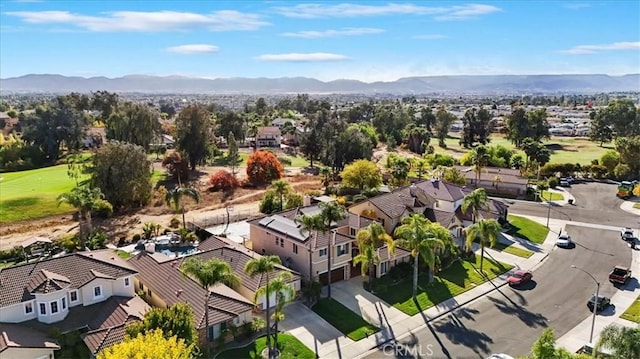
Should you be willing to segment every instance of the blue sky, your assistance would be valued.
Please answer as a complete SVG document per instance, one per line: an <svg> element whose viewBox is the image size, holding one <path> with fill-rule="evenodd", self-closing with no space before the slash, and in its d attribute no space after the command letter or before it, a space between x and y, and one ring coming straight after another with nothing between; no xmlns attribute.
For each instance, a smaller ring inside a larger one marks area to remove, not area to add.
<svg viewBox="0 0 640 359"><path fill-rule="evenodd" d="M321 80L354 79L365 81L392 81L402 77L427 75L550 74L601 73L615 75L640 72L640 1L471 1L416 1L412 2L356 1L305 2L283 1L104 1L82 0L72 1L0 0L0 77L5 78L34 73L51 73L85 77L98 76L117 77L131 74L188 76L213 78L226 77L313 77Z"/></svg>

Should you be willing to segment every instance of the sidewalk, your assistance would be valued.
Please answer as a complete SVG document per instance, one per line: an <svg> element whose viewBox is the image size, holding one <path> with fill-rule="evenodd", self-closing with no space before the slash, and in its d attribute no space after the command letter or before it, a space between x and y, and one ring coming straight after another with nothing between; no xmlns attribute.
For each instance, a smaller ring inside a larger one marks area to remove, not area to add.
<svg viewBox="0 0 640 359"><path fill-rule="evenodd" d="M625 201L621 204L620 208L625 211L640 216L640 209L638 208L634 208L635 203L640 203L640 201L627 201L629 200ZM640 222L640 217L639 220Z"/></svg>

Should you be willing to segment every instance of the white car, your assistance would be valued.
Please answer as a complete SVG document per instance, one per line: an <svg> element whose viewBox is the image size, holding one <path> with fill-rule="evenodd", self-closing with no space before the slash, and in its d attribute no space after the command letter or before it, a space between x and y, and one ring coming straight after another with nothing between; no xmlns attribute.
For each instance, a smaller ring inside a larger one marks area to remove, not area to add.
<svg viewBox="0 0 640 359"><path fill-rule="evenodd" d="M566 233L561 233L558 237L556 241L556 246L558 247L567 248L571 247L572 243L571 237Z"/></svg>
<svg viewBox="0 0 640 359"><path fill-rule="evenodd" d="M631 241L636 238L632 229L627 227L628 228L623 228L621 231L621 239L627 241Z"/></svg>

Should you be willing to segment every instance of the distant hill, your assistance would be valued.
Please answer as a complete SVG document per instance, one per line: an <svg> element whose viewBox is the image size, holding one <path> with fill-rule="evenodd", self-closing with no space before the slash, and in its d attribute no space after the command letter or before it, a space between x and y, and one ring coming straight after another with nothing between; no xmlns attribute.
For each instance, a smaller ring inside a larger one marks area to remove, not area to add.
<svg viewBox="0 0 640 359"><path fill-rule="evenodd" d="M172 93L209 94L220 93L235 94L321 93L398 94L488 94L555 93L584 93L626 91L640 91L640 74L614 76L594 74L588 75L508 75L432 76L401 78L395 81L367 83L355 80L338 80L326 82L304 77L284 78L228 78L210 79L175 76L161 77L157 76L131 75L117 78L97 77L86 78L47 74L32 74L13 78L0 79L0 93L48 93L89 92L102 90L121 93Z"/></svg>

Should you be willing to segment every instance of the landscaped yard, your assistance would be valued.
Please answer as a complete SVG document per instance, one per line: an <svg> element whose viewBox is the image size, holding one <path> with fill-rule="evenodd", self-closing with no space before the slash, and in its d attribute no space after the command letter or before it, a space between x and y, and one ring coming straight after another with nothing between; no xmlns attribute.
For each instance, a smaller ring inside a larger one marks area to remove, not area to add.
<svg viewBox="0 0 640 359"><path fill-rule="evenodd" d="M636 299L632 305L620 316L622 318L636 323L640 323L640 296L636 298Z"/></svg>
<svg viewBox="0 0 640 359"><path fill-rule="evenodd" d="M379 331L380 329L369 323L340 303L333 299L323 298L318 301L313 307L312 310L352 340L357 341Z"/></svg>
<svg viewBox="0 0 640 359"><path fill-rule="evenodd" d="M513 245L507 245L503 243L496 243L496 244L492 249L503 252L507 253L524 258L528 258L534 254L533 252L522 248L517 247Z"/></svg>
<svg viewBox="0 0 640 359"><path fill-rule="evenodd" d="M479 285L513 268L513 266L486 258L484 259L483 270L487 277L479 273L480 256L475 255L475 262L463 260L456 261L449 267L436 275L432 283L427 284L427 274L419 276L417 300L420 308L417 307L412 297L413 278L410 273L397 279L389 274L376 282L374 294L396 308L409 315L415 315L421 310L429 308Z"/></svg>
<svg viewBox="0 0 640 359"><path fill-rule="evenodd" d="M555 192L551 192L544 190L541 195L542 199L548 201L560 201L564 200L564 196L560 193Z"/></svg>
<svg viewBox="0 0 640 359"><path fill-rule="evenodd" d="M278 335L278 345L280 352L279 359L315 359L316 357L315 353L293 336L289 334L282 333ZM246 347L228 350L221 353L217 358L232 358L255 359L259 359L263 358L261 355L263 350L266 348L266 337L261 337Z"/></svg>
<svg viewBox="0 0 640 359"><path fill-rule="evenodd" d="M508 220L510 224L510 229L506 232L512 235L517 236L524 239L537 244L542 244L545 240L549 231L545 226L539 223L529 219L513 215L509 215Z"/></svg>

